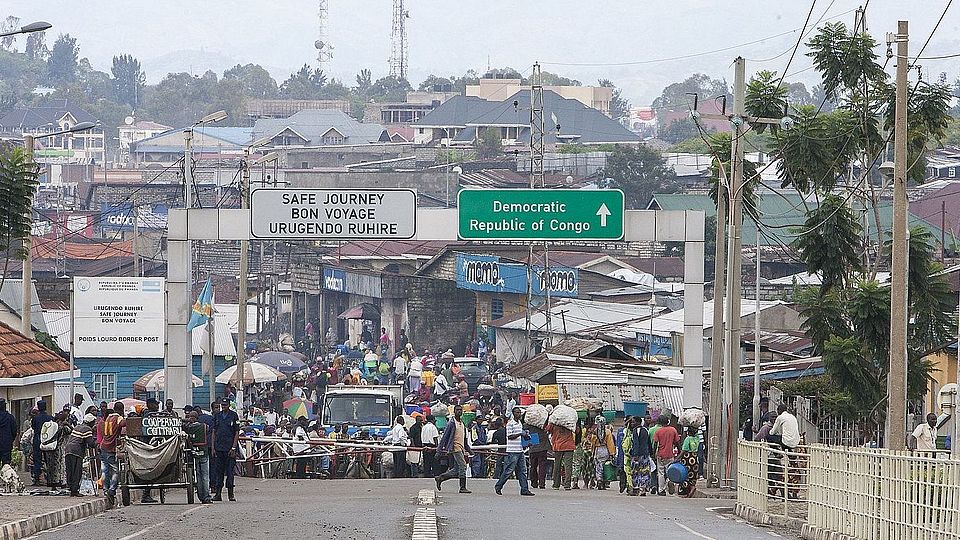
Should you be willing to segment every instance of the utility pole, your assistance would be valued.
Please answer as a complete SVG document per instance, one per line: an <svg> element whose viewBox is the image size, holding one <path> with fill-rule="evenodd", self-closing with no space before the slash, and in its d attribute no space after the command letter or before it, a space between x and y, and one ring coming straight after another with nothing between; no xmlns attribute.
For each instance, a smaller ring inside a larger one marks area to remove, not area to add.
<svg viewBox="0 0 960 540"><path fill-rule="evenodd" d="M531 189L543 186L544 176L544 129L542 77L540 66L537 61L533 67L531 76L530 103L530 151L531 165L529 183ZM534 250L532 241L529 246L527 273L527 297L526 322L528 351L532 351L531 309L533 282L535 275L533 271ZM550 317L549 269L548 262L543 269L546 277L546 326L549 344L551 326ZM548 244L544 243L545 251Z"/></svg>
<svg viewBox="0 0 960 540"><path fill-rule="evenodd" d="M245 347L247 332L248 265L249 247L249 240L240 240L239 269L238 330L237 365L236 371L238 383L237 400L237 410L242 412L244 403L243 394ZM244 148L240 190L241 208L249 208L249 173L250 147Z"/></svg>
<svg viewBox="0 0 960 540"><path fill-rule="evenodd" d="M906 174L907 144L907 76L909 67L908 52L908 21L899 21L895 40L897 44L895 101L894 166L891 281L890 358L888 378L888 395L886 427L886 446L893 450L905 450L906 439L907 338L908 312L908 248Z"/></svg>
<svg viewBox="0 0 960 540"><path fill-rule="evenodd" d="M756 237L755 300L754 327L754 354L753 387L753 416L752 421L754 432L758 431L760 426L760 379L761 369L760 365L761 345L761 333L760 320L761 302L760 298L761 288L760 284L761 280L761 258L760 235L758 229Z"/></svg>
<svg viewBox="0 0 960 540"><path fill-rule="evenodd" d="M742 210L743 158L744 152L741 141L744 134L745 114L745 61L741 56L735 59L734 110L731 120L733 127L731 150L731 172L729 188L730 211L728 240L727 279L725 358L722 401L725 415L721 440L725 449L725 479L736 479L737 432L739 427L739 375L741 340L741 290L742 268L741 240Z"/></svg>
<svg viewBox="0 0 960 540"><path fill-rule="evenodd" d="M719 169L719 184L717 202L716 243L715 260L713 321L711 345L711 373L710 380L708 436L707 446L708 474L707 478L711 486L719 486L721 482L721 467L724 462L725 446L721 444L723 431L721 398L722 394L722 378L724 351L724 310L726 263L726 235L728 198L723 184L729 183L729 178L721 162Z"/></svg>
<svg viewBox="0 0 960 540"><path fill-rule="evenodd" d="M32 316L32 232L33 209L28 210L31 225L30 229L23 239L23 244L25 255L22 267L22 300L21 323L21 333L29 338L33 337L31 316ZM35 140L33 136L29 135L24 135L24 143L27 163L35 167L34 160L34 154ZM69 399L73 399L71 395Z"/></svg>

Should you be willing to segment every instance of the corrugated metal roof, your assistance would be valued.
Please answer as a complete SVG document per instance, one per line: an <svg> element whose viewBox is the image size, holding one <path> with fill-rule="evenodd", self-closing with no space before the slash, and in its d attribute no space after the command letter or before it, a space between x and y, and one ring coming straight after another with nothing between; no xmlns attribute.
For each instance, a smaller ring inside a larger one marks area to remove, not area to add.
<svg viewBox="0 0 960 540"><path fill-rule="evenodd" d="M624 323L628 321L638 320L649 317L651 313L651 307L647 305L633 305L577 299L568 299L563 301L557 301L551 307L551 315L553 324L556 329L562 321L565 333L574 334L591 328ZM500 328L512 330L525 330L525 318L499 323L495 320L491 325ZM531 317L530 326L533 331L543 331L546 327L546 314L542 312L535 312Z"/></svg>
<svg viewBox="0 0 960 540"><path fill-rule="evenodd" d="M625 384L565 383L558 383L561 400L576 397L593 396L604 400L604 407L610 410L623 411L623 401L640 401L648 404L648 411L654 413L668 409L672 412L683 411L683 387L629 385Z"/></svg>
<svg viewBox="0 0 960 540"><path fill-rule="evenodd" d="M22 317L23 295L22 293L23 283L22 279L5 278L0 289L0 303L8 307L18 318ZM42 315L42 309L35 285L31 284L31 320L32 326L36 331L48 332L46 324Z"/></svg>

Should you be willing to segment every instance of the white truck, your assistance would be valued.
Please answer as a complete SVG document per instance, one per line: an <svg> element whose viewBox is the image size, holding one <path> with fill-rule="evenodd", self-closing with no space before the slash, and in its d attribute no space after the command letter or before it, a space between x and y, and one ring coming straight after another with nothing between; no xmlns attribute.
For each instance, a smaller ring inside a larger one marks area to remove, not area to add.
<svg viewBox="0 0 960 540"><path fill-rule="evenodd" d="M354 386L348 385L337 385L328 387L324 397L320 422L329 434L335 426L347 424L351 436L359 431L366 432L373 438L382 438L391 429L394 417L403 413L403 387L399 385Z"/></svg>

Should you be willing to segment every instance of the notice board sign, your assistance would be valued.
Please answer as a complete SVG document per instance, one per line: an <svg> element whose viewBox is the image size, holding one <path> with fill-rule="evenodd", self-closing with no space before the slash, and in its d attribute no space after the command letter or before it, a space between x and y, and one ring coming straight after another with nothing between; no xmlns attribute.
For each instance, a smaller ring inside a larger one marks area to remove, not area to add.
<svg viewBox="0 0 960 540"><path fill-rule="evenodd" d="M73 356L79 358L164 358L165 332L164 278L153 278L75 277L73 299Z"/></svg>

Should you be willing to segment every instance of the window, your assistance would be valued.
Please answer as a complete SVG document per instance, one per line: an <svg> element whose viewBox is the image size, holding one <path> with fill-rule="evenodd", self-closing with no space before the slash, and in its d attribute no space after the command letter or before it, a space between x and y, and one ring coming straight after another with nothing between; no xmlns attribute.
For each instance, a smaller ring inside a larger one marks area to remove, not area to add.
<svg viewBox="0 0 960 540"><path fill-rule="evenodd" d="M491 320L495 320L503 317L504 313L504 309L503 300L495 298L491 300Z"/></svg>
<svg viewBox="0 0 960 540"><path fill-rule="evenodd" d="M96 400L104 400L106 401L115 400L117 396L116 389L116 373L95 373L93 376L92 385Z"/></svg>
<svg viewBox="0 0 960 540"><path fill-rule="evenodd" d="M956 176L957 171L957 167L949 167L948 170L948 177L951 178L955 178Z"/></svg>

